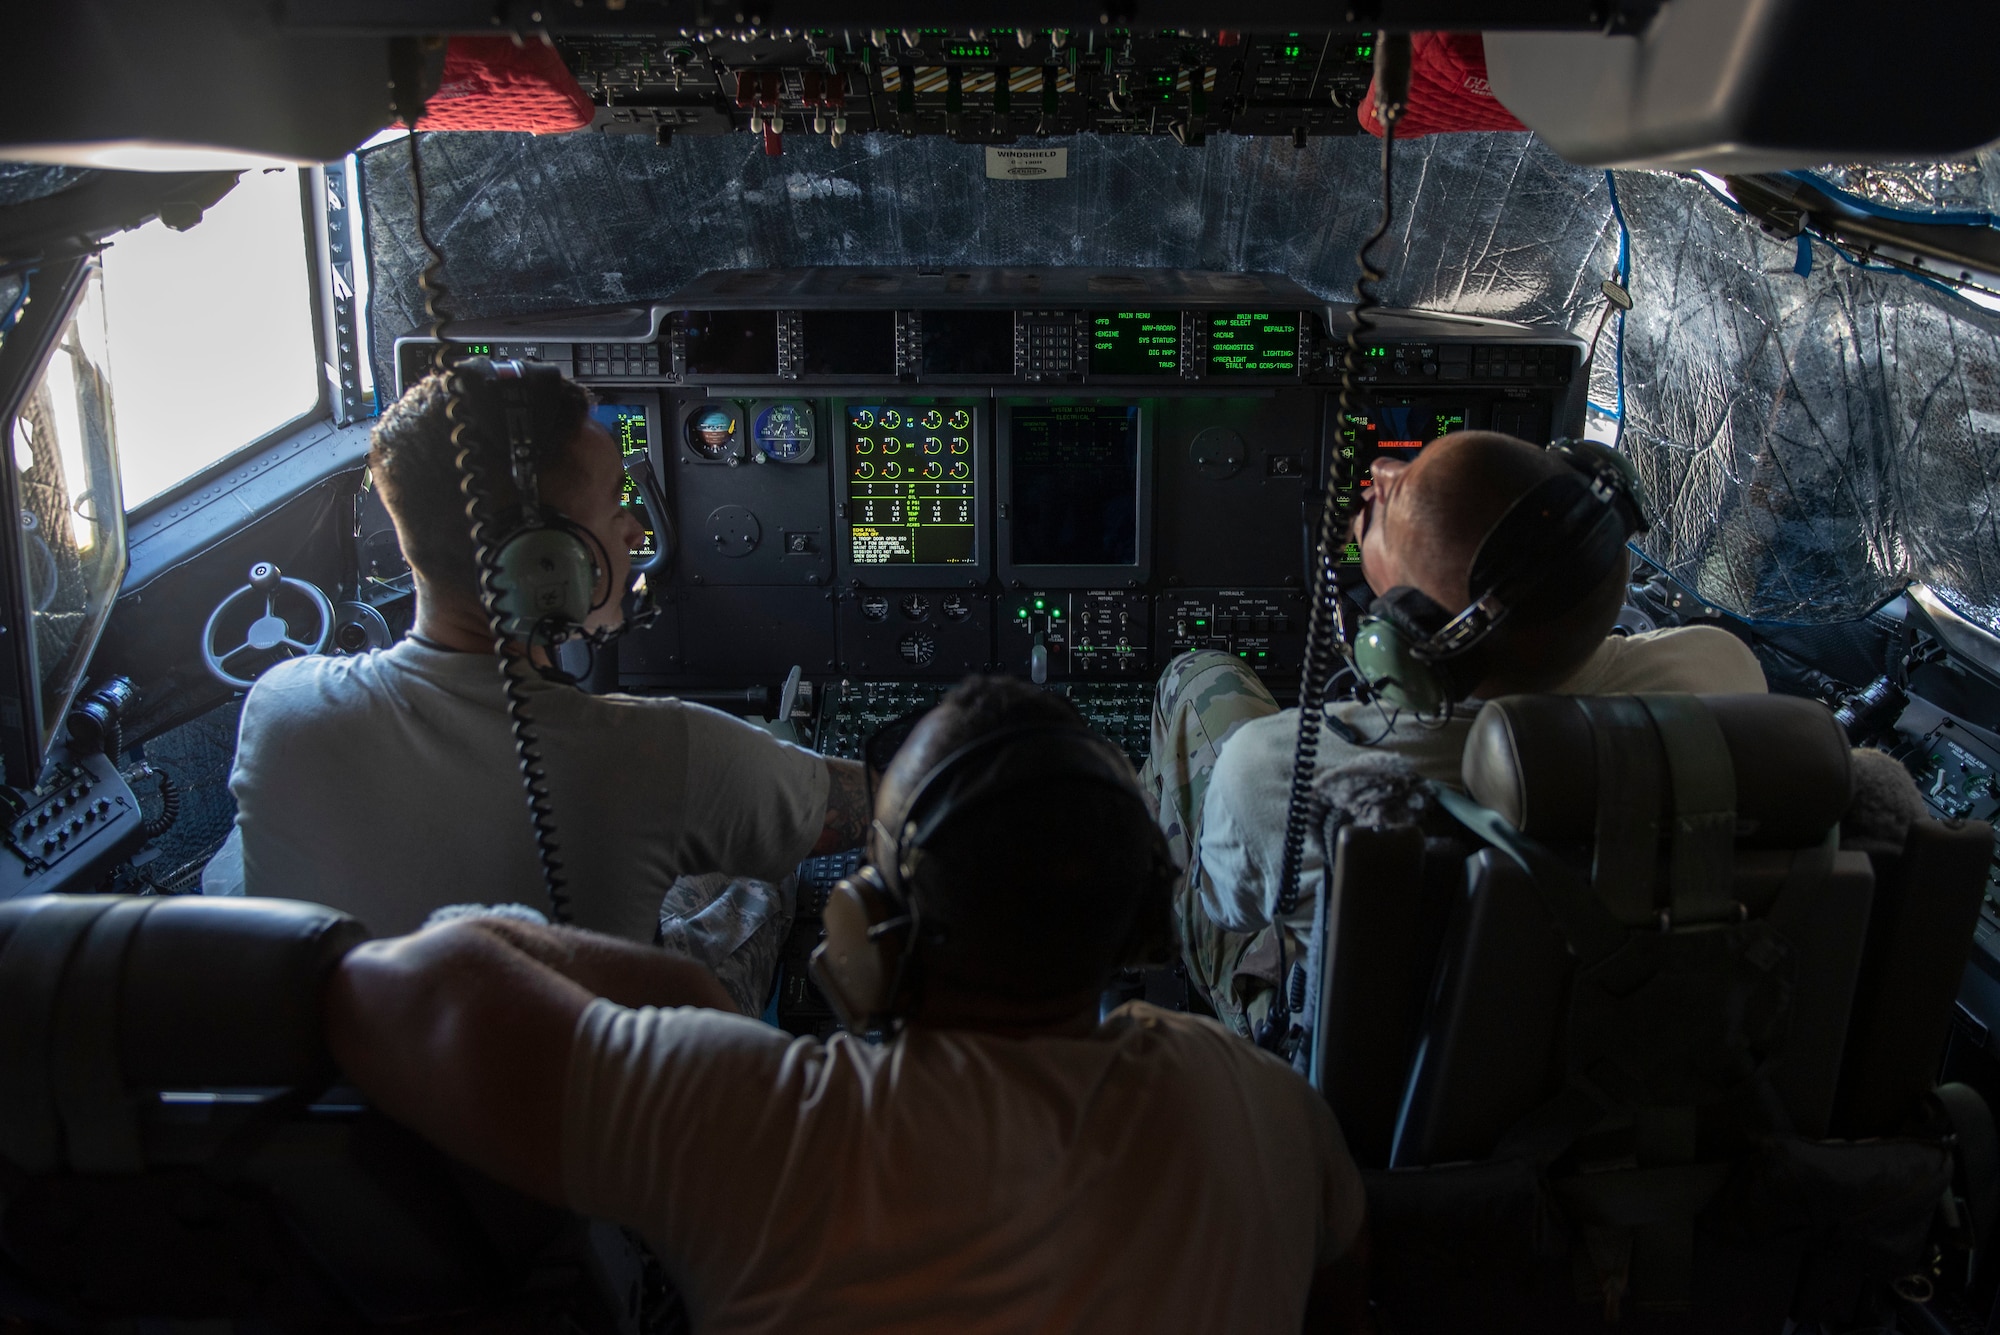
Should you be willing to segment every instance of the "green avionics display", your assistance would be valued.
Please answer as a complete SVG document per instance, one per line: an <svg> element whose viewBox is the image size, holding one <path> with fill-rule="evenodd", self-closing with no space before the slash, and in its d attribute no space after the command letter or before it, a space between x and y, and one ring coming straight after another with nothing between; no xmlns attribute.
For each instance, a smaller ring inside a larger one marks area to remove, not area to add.
<svg viewBox="0 0 2000 1335"><path fill-rule="evenodd" d="M1180 372L1180 311L1116 311L1091 314L1090 373L1094 376L1178 376Z"/></svg>
<svg viewBox="0 0 2000 1335"><path fill-rule="evenodd" d="M1299 374L1300 315L1297 311L1271 312L1214 313L1209 318L1209 351L1207 373L1212 376L1244 375L1287 376Z"/></svg>

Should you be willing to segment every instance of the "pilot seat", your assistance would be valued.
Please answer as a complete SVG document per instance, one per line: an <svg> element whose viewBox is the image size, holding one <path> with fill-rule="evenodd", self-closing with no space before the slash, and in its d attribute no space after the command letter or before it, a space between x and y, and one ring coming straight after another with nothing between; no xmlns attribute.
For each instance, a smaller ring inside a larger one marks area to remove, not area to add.
<svg viewBox="0 0 2000 1335"><path fill-rule="evenodd" d="M1310 1065L1368 1179L1377 1300L1398 1331L1781 1331L1789 1320L1845 1328L1931 1297L1952 1256L1976 1258L1992 1216L1993 1130L1986 1104L1964 1086L1932 1087L1983 888L1990 828L1918 821L1901 850L1842 848L1840 823L1851 793L1848 738L1824 706L1792 696L1512 697L1485 705L1463 753L1465 794L1436 790L1451 820L1331 831Z"/></svg>

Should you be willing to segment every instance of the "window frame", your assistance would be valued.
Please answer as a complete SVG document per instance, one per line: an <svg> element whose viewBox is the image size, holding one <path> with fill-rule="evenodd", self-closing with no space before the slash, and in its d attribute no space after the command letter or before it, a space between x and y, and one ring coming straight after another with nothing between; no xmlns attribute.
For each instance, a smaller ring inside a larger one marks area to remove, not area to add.
<svg viewBox="0 0 2000 1335"><path fill-rule="evenodd" d="M318 167L298 166L298 178L301 234L306 243L306 278L309 288L309 311L315 363L316 398L304 411L236 448L136 506L127 508L125 515L127 531L163 509L179 504L241 466L248 457L298 434L303 429L333 417L328 379L325 304L331 281L326 269L323 221L316 221ZM113 371L113 401L116 406L116 367Z"/></svg>

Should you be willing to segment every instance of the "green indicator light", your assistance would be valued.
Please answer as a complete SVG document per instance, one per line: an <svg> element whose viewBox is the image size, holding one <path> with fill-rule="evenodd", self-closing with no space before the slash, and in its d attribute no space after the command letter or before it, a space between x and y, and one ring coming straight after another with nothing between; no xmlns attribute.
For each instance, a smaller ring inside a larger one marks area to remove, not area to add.
<svg viewBox="0 0 2000 1335"><path fill-rule="evenodd" d="M1036 610L1043 610L1045 607L1045 602L1041 599L1036 599L1034 602L1034 606Z"/></svg>
<svg viewBox="0 0 2000 1335"><path fill-rule="evenodd" d="M1051 610L1051 615L1053 619L1060 619L1063 614L1059 608Z"/></svg>
<svg viewBox="0 0 2000 1335"><path fill-rule="evenodd" d="M1207 620L1196 618L1194 624L1199 627L1207 625Z"/></svg>
<svg viewBox="0 0 2000 1335"><path fill-rule="evenodd" d="M1023 619L1027 618L1029 614L1026 608L1018 609L1017 616L1018 618Z"/></svg>
<svg viewBox="0 0 2000 1335"><path fill-rule="evenodd" d="M1256 655L1259 659L1268 658L1268 651L1258 650Z"/></svg>

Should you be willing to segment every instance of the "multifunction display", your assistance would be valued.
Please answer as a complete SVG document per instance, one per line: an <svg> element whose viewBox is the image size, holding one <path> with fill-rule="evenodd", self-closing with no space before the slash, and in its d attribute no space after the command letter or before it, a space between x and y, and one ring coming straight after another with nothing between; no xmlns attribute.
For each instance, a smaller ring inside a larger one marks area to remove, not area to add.
<svg viewBox="0 0 2000 1335"><path fill-rule="evenodd" d="M1010 472L1010 559L1015 565L1132 566L1138 562L1140 498L1139 409L1136 405L1057 404L1011 409L1007 443Z"/></svg>
<svg viewBox="0 0 2000 1335"><path fill-rule="evenodd" d="M775 375L778 365L777 313L773 311L721 311L690 311L685 319L686 357L688 372L698 375Z"/></svg>
<svg viewBox="0 0 2000 1335"><path fill-rule="evenodd" d="M1208 374L1212 376L1249 375L1298 375L1299 366L1301 315L1297 311L1208 313Z"/></svg>
<svg viewBox="0 0 2000 1335"><path fill-rule="evenodd" d="M1180 353L1181 312L1175 311L1118 311L1090 313L1090 373L1099 376L1179 376L1181 368Z"/></svg>
<svg viewBox="0 0 2000 1335"><path fill-rule="evenodd" d="M1426 445L1446 434L1467 429L1469 415L1479 416L1482 426L1487 405L1466 399L1378 396L1361 411L1351 412L1340 425L1339 467L1346 480L1337 498L1342 508L1349 513L1364 500L1371 482L1368 471L1376 459L1385 456L1410 461ZM1346 564L1359 563L1359 549L1350 542L1343 553Z"/></svg>
<svg viewBox="0 0 2000 1335"><path fill-rule="evenodd" d="M846 412L848 529L851 559L856 566L975 564L977 560L977 481L972 411L964 406L896 404L851 405Z"/></svg>
<svg viewBox="0 0 2000 1335"><path fill-rule="evenodd" d="M605 427L619 447L625 461L646 457L650 446L647 411L643 405L599 401L592 409L592 417ZM634 553L638 558L648 558L657 553L657 542L648 513L640 502L637 484L628 473L622 477L622 503L638 518L644 533L642 546Z"/></svg>

